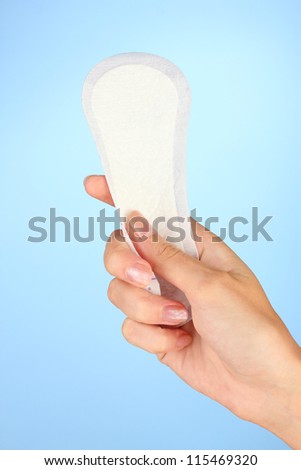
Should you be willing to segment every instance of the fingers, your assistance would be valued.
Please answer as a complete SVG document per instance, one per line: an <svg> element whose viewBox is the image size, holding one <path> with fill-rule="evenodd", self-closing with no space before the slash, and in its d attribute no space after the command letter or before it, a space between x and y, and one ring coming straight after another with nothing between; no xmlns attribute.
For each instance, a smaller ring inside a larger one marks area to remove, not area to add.
<svg viewBox="0 0 301 470"><path fill-rule="evenodd" d="M111 302L121 310L131 319L142 323L158 325L179 325L185 323L188 319L189 314L185 307L178 302L160 296L154 295L146 290L131 285L116 278L111 281L108 290L108 296Z"/></svg>
<svg viewBox="0 0 301 470"><path fill-rule="evenodd" d="M193 232L196 235L197 245L202 265L215 270L232 271L239 273L251 274L250 270L236 254L221 240L213 233L191 218L191 221ZM110 193L105 175L91 175L85 178L84 183L86 191L89 195L110 205L114 205L114 202Z"/></svg>
<svg viewBox="0 0 301 470"><path fill-rule="evenodd" d="M154 272L181 290L187 295L192 291L198 290L200 283L208 278L213 273L210 269L202 265L198 260L191 257L186 254L173 245L167 242L154 231L146 220L140 214L132 213L129 219L128 228L129 234L134 244L137 251L143 259L147 260L152 267Z"/></svg>
<svg viewBox="0 0 301 470"><path fill-rule="evenodd" d="M108 271L119 279L113 279L109 287L108 292L109 299L128 316L123 325L123 333L128 342L147 351L161 356L172 350L181 350L190 344L192 339L188 333L180 328L174 329L163 328L154 325L163 324L173 326L181 324L188 319L188 313L183 305L175 301L154 295L141 288L148 285L153 274L149 263L136 255L121 238L121 231L112 233L111 241L107 243L105 254L105 264Z"/></svg>
<svg viewBox="0 0 301 470"><path fill-rule="evenodd" d="M86 191L89 195L110 205L114 206L114 202L111 195L105 176L101 175L92 175L86 177L84 181L84 186Z"/></svg>
<svg viewBox="0 0 301 470"><path fill-rule="evenodd" d="M248 275L252 272L229 247L221 241L216 242L216 237L194 221L194 230L198 237L202 237L202 241L198 246L200 255L200 259L198 260L189 256L180 250L174 245L167 242L155 232L146 219L137 212L133 212L130 216L128 222L128 230L131 238L137 251L143 259L147 260L152 267L154 272L184 292L189 297L189 295L199 291L202 286L208 281L210 282L224 273L243 275Z"/></svg>
<svg viewBox="0 0 301 470"><path fill-rule="evenodd" d="M155 354L162 355L174 350L181 350L188 346L191 342L192 338L190 335L180 328L176 329L170 329L157 326L143 324L127 318L123 324L122 332L126 340L133 345Z"/></svg>
<svg viewBox="0 0 301 470"><path fill-rule="evenodd" d="M105 252L105 264L108 271L119 279L113 279L109 287L108 291L109 299L129 317L124 321L123 333L128 342L147 351L161 356L172 350L182 350L191 343L192 337L182 328L173 329L161 328L158 324L173 326L180 325L188 319L188 313L183 305L178 302L154 295L141 288L148 285L153 275L150 265L147 261L139 258L124 241L120 231L116 231L112 235L110 240L107 244Z"/></svg>
<svg viewBox="0 0 301 470"><path fill-rule="evenodd" d="M213 233L191 218L191 221L193 232L196 235L197 245L202 265L215 270L221 270L230 272L250 274L250 270L234 252L221 240ZM106 179L105 175L91 175L84 179L84 185L86 190L89 195L110 205L114 205L114 203Z"/></svg>
<svg viewBox="0 0 301 470"><path fill-rule="evenodd" d="M149 263L145 260L141 259L138 255L133 252L125 241L120 230L113 232L113 233L107 243L104 255L104 260L105 266L108 272L119 279L130 283L139 287L147 287L150 283L154 275Z"/></svg>

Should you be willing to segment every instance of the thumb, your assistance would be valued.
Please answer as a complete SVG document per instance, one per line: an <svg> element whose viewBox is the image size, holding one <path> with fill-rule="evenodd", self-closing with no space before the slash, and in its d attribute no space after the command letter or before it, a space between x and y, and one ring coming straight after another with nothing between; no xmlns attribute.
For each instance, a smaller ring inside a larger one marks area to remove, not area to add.
<svg viewBox="0 0 301 470"><path fill-rule="evenodd" d="M127 225L129 235L136 249L140 256L150 263L154 272L181 290L185 293L198 289L201 281L205 280L212 272L212 270L202 265L199 260L193 258L182 251L172 244L164 240L153 228L150 224L141 214L135 212L130 214Z"/></svg>

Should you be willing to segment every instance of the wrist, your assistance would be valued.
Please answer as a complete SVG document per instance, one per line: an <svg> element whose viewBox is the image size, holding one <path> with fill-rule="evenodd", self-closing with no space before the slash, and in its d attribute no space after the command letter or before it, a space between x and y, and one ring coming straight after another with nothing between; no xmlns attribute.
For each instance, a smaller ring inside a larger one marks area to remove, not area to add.
<svg viewBox="0 0 301 470"><path fill-rule="evenodd" d="M261 417L256 423L272 432L294 449L301 449L301 347L288 366L288 372L283 380L282 384L278 384L269 388L266 396L265 407L265 411Z"/></svg>

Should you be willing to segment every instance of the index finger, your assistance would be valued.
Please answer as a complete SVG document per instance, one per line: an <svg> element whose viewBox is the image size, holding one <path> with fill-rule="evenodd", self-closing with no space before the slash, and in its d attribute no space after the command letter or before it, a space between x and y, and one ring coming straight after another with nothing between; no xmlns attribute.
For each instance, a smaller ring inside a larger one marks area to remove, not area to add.
<svg viewBox="0 0 301 470"><path fill-rule="evenodd" d="M107 183L105 175L90 175L85 178L84 182L84 186L87 193L91 196L108 204L113 206L115 205Z"/></svg>

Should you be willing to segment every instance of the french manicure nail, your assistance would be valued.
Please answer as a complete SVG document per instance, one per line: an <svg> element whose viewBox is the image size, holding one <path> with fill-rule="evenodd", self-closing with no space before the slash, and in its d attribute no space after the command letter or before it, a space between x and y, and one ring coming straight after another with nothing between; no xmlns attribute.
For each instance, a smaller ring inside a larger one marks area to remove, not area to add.
<svg viewBox="0 0 301 470"><path fill-rule="evenodd" d="M164 322L173 323L171 324L176 324L185 322L188 318L188 312L184 307L175 305L168 305L163 308L162 314L162 318Z"/></svg>
<svg viewBox="0 0 301 470"><path fill-rule="evenodd" d="M144 287L148 286L152 278L152 271L146 266L140 263L137 263L127 268L125 274L126 279L127 279L142 287Z"/></svg>

